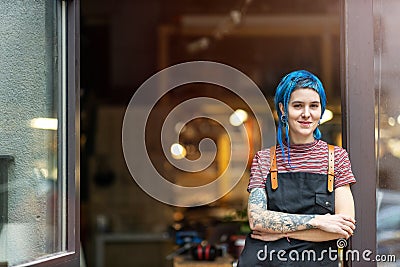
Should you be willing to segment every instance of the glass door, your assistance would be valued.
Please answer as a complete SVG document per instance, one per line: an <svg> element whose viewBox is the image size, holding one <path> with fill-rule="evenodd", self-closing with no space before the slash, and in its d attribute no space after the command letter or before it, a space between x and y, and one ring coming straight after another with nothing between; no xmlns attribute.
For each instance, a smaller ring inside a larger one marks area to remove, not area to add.
<svg viewBox="0 0 400 267"><path fill-rule="evenodd" d="M400 79L400 55L399 51L400 45L400 37L398 33L400 2L392 0L374 0L374 25L375 29L374 34L375 65L376 125L376 141L377 153L376 157L378 170L377 181L377 250L378 254L385 254L385 258L378 266L397 266L387 264L389 254L393 255L400 260L400 103L400 93L399 89Z"/></svg>

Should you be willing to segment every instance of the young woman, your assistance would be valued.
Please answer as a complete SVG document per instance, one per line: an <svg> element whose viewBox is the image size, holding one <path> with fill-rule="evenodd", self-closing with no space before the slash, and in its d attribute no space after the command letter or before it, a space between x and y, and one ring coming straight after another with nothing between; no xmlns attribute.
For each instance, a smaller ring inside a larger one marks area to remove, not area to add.
<svg viewBox="0 0 400 267"><path fill-rule="evenodd" d="M332 146L321 140L321 133L318 128L319 122L325 110L326 98L323 86L319 79L308 71L301 70L288 73L278 85L275 97L275 104L279 120L277 134L278 144L271 148L259 151L254 157L252 165L249 186L248 214L250 227L252 232L246 239L245 247L239 259L239 267L270 266L338 266L337 240L341 238L348 239L355 231L354 202L350 187L355 182L347 152L340 147Z"/></svg>

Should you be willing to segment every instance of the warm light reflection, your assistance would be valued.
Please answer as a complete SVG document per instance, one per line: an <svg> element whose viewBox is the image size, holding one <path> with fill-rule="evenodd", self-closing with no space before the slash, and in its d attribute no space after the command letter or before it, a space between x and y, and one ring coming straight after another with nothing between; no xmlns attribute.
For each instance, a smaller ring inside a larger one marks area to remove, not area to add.
<svg viewBox="0 0 400 267"><path fill-rule="evenodd" d="M389 117L388 120L388 124L391 126L395 126L396 121L395 118L391 117Z"/></svg>
<svg viewBox="0 0 400 267"><path fill-rule="evenodd" d="M395 138L392 138L388 140L387 145L392 155L393 155L398 158L400 158L400 140Z"/></svg>
<svg viewBox="0 0 400 267"><path fill-rule="evenodd" d="M325 111L320 121L320 124L322 124L328 121L332 120L333 116L333 112L328 109L325 109Z"/></svg>
<svg viewBox="0 0 400 267"><path fill-rule="evenodd" d="M186 151L185 146L184 148L181 144L175 143L172 146L171 144L171 149L170 149L172 157L175 159L181 159L185 157L186 155Z"/></svg>
<svg viewBox="0 0 400 267"><path fill-rule="evenodd" d="M30 121L30 126L33 128L38 129L53 130L57 130L58 126L58 120L55 118L35 118Z"/></svg>
<svg viewBox="0 0 400 267"><path fill-rule="evenodd" d="M231 125L235 126L239 126L240 125L247 120L248 116L247 112L241 109L237 109L230 117L229 120L231 124Z"/></svg>

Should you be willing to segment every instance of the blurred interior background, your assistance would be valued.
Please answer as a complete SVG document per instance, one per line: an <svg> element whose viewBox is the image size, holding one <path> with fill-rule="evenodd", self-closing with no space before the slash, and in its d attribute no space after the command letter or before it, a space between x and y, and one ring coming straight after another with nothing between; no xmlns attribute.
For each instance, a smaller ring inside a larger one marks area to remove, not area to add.
<svg viewBox="0 0 400 267"><path fill-rule="evenodd" d="M161 203L148 195L134 182L124 160L121 142L121 131L124 114L130 100L139 86L158 71L178 63L196 60L208 60L223 63L236 68L246 74L257 84L273 110L273 96L278 82L283 75L295 69L307 69L321 78L327 92L329 118L320 127L325 141L341 146L342 142L342 122L340 76L340 9L338 0L315 1L311 0L272 1L241 0L235 1L223 0L213 1L175 0L165 1L159 0L131 1L81 0L81 235L87 266L172 266L172 260L165 258L179 248L177 232L189 235L193 232L201 239L214 244L224 245L234 258L235 241L247 233L246 223L247 187L249 172L248 167L235 188L224 197L208 205L192 208L180 208ZM249 112L239 99L222 88L203 84L183 86L170 92L155 107L148 122L154 130L146 132L146 143L152 161L161 174L175 183L204 184L214 179L223 158L217 158L207 173L203 172L194 177L173 167L162 154L160 147L160 128L167 114L174 106L191 98L203 96L222 100L234 109L242 109ZM184 144L188 158L196 159L199 155L198 143L202 138L210 138L218 145L223 132L220 127L207 120L193 120L179 137L180 143ZM388 114L384 108L381 117L387 138L382 143L380 152L398 162L399 153L385 153L399 147L393 143L394 129L398 129L397 116ZM400 189L398 175L382 173L380 183L381 188ZM256 131L250 140L253 155L260 148L260 133ZM382 101L388 101L389 94L379 92ZM210 107L203 106L210 114L219 113Z"/></svg>

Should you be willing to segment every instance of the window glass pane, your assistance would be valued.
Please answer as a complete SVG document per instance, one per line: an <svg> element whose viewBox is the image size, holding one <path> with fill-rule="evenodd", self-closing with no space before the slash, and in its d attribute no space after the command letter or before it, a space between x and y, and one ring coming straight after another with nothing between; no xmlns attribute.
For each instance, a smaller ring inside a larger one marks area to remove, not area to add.
<svg viewBox="0 0 400 267"><path fill-rule="evenodd" d="M119 265L128 266L145 262L149 266L155 266L156 257L134 257L132 253L126 254L118 239L126 233L154 234L160 234L172 226L177 230L194 225L207 240L218 240L219 236L208 236L215 221L235 220L236 212L229 219L224 216L236 211L243 216L247 207L249 172L241 173L240 157L231 155L230 144L237 145L250 139L252 153L272 145L264 141L261 148L259 128L268 124L258 124L249 108L259 111L268 106L247 106L242 99L227 88L205 83L192 83L177 87L165 94L158 103L151 101L162 94L162 86L153 86L148 91L152 96L139 102L131 111L141 119L126 120L124 125L135 131L135 135L126 135L131 143L124 143L129 150L138 143L146 142L146 153L133 152L132 157L139 179L152 180L154 167L165 180L180 186L195 187L216 181L229 164L237 164L238 168L226 173L226 183L214 191L210 190L203 194L192 194L186 197L179 193L171 194L171 201L194 205L221 192L228 192L230 180L241 179L234 189L217 201L203 208L183 209L164 205L149 197L132 179L123 157L121 142L121 130L128 101L132 98L135 89L159 70L175 64L190 61L213 61L226 64L245 73L258 85L272 107L276 86L283 75L295 69L308 69L320 77L328 95L327 109L332 112L330 120L320 126L324 141L341 146L340 29L340 0L318 1L313 0L291 1L249 1L244 13L229 12L239 7L235 1L209 1L207 5L202 2L174 1L119 1L115 3L89 0L82 2L82 77L83 98L81 103L82 111L82 159L81 186L87 184L86 196L82 195L84 207L91 212L82 212L82 222L87 222L87 226L82 225L83 243L88 259L95 258L99 264L118 261ZM239 108L249 112L245 123L246 131L227 123L225 130L220 122L229 119L233 111ZM231 14L238 14L243 24L232 26ZM98 24L98 10L107 11L107 19ZM102 248L92 253L96 239ZM188 102L200 97L208 99L197 103ZM275 138L269 131L262 131L263 136ZM239 156L245 155L247 150L244 144ZM166 259L160 252L158 259L163 263ZM137 255L152 254L141 249ZM134 245L142 248L146 245L141 241ZM105 243L109 236L115 244ZM146 127L139 125L145 117ZM232 82L238 87L244 86L239 82ZM233 110L227 110L222 104L230 106ZM216 72L218 76L223 80L228 79ZM245 97L251 96L249 88ZM145 131L146 139L140 136ZM111 256L110 250L118 253ZM219 35L223 30L228 33ZM236 234L244 233L241 229Z"/></svg>
<svg viewBox="0 0 400 267"><path fill-rule="evenodd" d="M398 25L400 25L400 2L396 0L374 0L375 34L375 60L376 100L377 105L376 109L377 145L378 180L377 199L377 229L378 253L383 254L396 254L396 258L400 259L400 104L400 92L399 88L400 80L400 55L399 51L400 45L400 36L398 33Z"/></svg>
<svg viewBox="0 0 400 267"><path fill-rule="evenodd" d="M64 208L63 177L65 177L63 164L64 156L63 142L64 135L63 125L64 95L62 43L62 16L61 1L48 0L24 1L0 1L0 105L1 109L0 126L0 263L6 263L10 266L40 258L64 250L65 246Z"/></svg>

